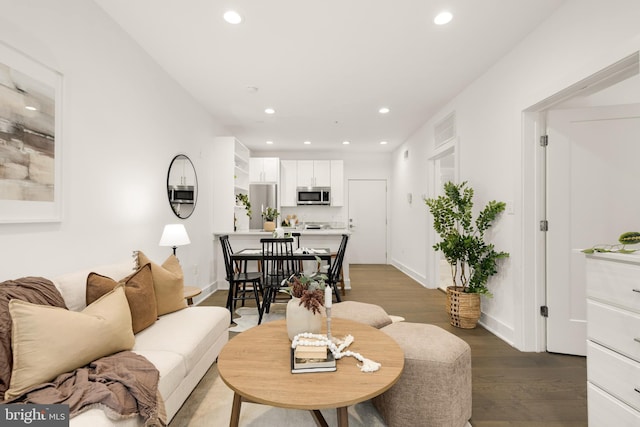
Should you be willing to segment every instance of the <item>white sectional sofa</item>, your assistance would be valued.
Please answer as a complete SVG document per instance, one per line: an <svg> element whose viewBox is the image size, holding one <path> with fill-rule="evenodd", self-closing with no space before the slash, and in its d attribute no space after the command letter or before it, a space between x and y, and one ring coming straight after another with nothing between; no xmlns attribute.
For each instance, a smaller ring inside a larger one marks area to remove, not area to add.
<svg viewBox="0 0 640 427"><path fill-rule="evenodd" d="M164 400L168 423L172 419L209 368L215 361L221 349L228 340L228 329L230 322L230 312L222 307L206 307L190 306L181 310L160 316L155 323L135 335L135 343L133 351L147 358L160 371L159 390ZM52 280L62 295L68 308L75 311L80 311L85 308L87 274L94 272L109 277L119 279L131 274L136 269L136 262L133 260L116 264L96 267L59 276ZM101 409L91 409L70 420L70 426L143 426L143 417L138 417L115 421L109 419Z"/></svg>

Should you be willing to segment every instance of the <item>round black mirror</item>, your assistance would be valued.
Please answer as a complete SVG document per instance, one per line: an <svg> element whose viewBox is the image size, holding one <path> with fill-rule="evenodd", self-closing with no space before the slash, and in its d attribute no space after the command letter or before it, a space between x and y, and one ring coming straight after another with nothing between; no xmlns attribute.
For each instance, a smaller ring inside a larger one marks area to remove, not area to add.
<svg viewBox="0 0 640 427"><path fill-rule="evenodd" d="M194 211L197 199L197 178L194 166L190 159L186 156L181 154L174 157L170 164L167 179L167 189L169 202L172 209L176 216L182 219L188 218Z"/></svg>

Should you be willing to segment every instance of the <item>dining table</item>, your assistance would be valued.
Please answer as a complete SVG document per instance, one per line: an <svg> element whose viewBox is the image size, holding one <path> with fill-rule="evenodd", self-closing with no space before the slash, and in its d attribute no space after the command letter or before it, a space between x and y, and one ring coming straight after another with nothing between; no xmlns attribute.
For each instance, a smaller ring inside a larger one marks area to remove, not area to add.
<svg viewBox="0 0 640 427"><path fill-rule="evenodd" d="M293 259L297 261L300 260L314 260L318 258L331 264L331 252L329 248L298 248L293 251ZM231 259L235 261L257 261L262 260L262 248L245 248L236 252L231 255Z"/></svg>
<svg viewBox="0 0 640 427"><path fill-rule="evenodd" d="M311 248L302 247L294 249L293 253L293 259L296 261L316 261L319 259L327 263L326 271L329 271L332 259L331 254L331 250L328 248ZM231 254L231 261L245 266L242 270L246 269L246 261L261 261L263 258L263 253L261 248L244 248ZM227 302L227 308L230 308L231 298L231 292L229 295Z"/></svg>

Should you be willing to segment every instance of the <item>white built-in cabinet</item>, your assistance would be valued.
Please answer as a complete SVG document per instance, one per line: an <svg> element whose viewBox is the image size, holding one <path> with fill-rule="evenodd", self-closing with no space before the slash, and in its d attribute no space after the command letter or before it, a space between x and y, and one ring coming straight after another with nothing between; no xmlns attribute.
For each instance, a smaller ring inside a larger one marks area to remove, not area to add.
<svg viewBox="0 0 640 427"><path fill-rule="evenodd" d="M297 195L296 191L297 185L297 167L298 161L294 160L280 160L280 194L281 206L288 207L292 207L297 205Z"/></svg>
<svg viewBox="0 0 640 427"><path fill-rule="evenodd" d="M211 167L215 171L212 186L212 226L214 230L221 232L229 232L234 230L234 221L237 209L242 209L244 215L244 209L236 206L235 195L240 193L248 194L250 181L249 174L250 150L234 137L218 137L214 139L212 152Z"/></svg>
<svg viewBox="0 0 640 427"><path fill-rule="evenodd" d="M616 254L596 254L587 256L586 266L587 284L587 339L588 419L590 427L621 426L640 426L640 256Z"/></svg>
<svg viewBox="0 0 640 427"><path fill-rule="evenodd" d="M297 182L298 186L319 187L330 187L331 183L331 164L329 160L299 160L297 170Z"/></svg>
<svg viewBox="0 0 640 427"><path fill-rule="evenodd" d="M243 144L236 140L234 143L234 158L235 162L234 173L234 194L243 193L247 194L249 190L250 176L250 164L249 151Z"/></svg>
<svg viewBox="0 0 640 427"><path fill-rule="evenodd" d="M279 180L279 173L280 167L279 162L279 158L260 158L252 157L250 160L250 183L277 183Z"/></svg>
<svg viewBox="0 0 640 427"><path fill-rule="evenodd" d="M281 206L289 207L297 205L297 187L331 187L331 206L344 206L344 166L342 160L280 160L280 190Z"/></svg>

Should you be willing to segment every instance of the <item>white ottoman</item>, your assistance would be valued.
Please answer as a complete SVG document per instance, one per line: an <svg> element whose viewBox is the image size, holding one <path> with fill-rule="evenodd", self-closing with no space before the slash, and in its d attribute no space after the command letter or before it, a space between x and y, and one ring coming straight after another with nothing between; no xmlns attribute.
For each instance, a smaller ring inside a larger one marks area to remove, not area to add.
<svg viewBox="0 0 640 427"><path fill-rule="evenodd" d="M378 305L354 301L345 301L343 302L332 304L331 315L332 317L341 318L367 324L378 329L379 329L392 323L392 320L383 308Z"/></svg>

